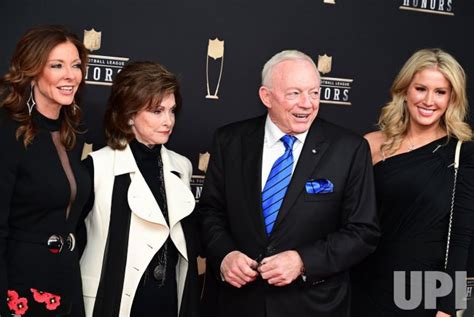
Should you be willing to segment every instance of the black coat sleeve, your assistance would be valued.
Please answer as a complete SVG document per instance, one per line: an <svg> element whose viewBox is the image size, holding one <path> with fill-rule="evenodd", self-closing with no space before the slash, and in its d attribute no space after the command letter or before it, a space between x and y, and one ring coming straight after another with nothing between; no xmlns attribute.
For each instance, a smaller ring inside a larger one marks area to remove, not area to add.
<svg viewBox="0 0 474 317"><path fill-rule="evenodd" d="M198 210L198 217L199 221L201 238L203 243L203 253L209 266L216 278L220 278L220 264L225 256L230 252L237 249L236 245L229 231L226 212L224 162L220 131L221 130L217 130L214 136L210 159L202 194L200 200Z"/></svg>

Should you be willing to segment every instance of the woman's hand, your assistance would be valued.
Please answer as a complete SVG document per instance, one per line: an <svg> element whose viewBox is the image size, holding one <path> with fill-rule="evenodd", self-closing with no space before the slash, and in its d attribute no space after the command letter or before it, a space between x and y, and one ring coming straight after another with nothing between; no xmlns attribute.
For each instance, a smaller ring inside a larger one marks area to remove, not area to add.
<svg viewBox="0 0 474 317"><path fill-rule="evenodd" d="M449 314L445 313L441 311L438 311L435 317L453 317Z"/></svg>

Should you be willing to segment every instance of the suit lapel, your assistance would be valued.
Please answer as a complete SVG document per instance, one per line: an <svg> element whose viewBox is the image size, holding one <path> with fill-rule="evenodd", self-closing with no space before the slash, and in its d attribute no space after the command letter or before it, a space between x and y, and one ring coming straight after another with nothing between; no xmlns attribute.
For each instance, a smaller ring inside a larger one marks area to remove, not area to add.
<svg viewBox="0 0 474 317"><path fill-rule="evenodd" d="M329 144L324 135L322 120L315 119L308 133L295 169L282 205L278 214L275 226L273 231L278 230L278 226L289 212L298 197L304 189L309 177L313 172L319 163L325 152Z"/></svg>
<svg viewBox="0 0 474 317"><path fill-rule="evenodd" d="M247 204L247 209L252 223L255 227L255 229L262 241L262 242L266 241L266 235L264 229L265 228L263 219L261 203L261 184L262 160L264 136L265 117L264 115L253 130L242 138L242 173L245 196L244 197Z"/></svg>

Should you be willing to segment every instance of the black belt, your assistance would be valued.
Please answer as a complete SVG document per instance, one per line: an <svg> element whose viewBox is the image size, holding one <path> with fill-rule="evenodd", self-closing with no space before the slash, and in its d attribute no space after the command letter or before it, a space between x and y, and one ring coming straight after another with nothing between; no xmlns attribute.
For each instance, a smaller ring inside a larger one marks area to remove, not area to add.
<svg viewBox="0 0 474 317"><path fill-rule="evenodd" d="M43 233L35 233L19 230L10 230L9 233L8 239L35 244L42 245L46 246L50 252L54 254L58 254L66 250L73 251L75 248L76 241L75 237L73 233L56 233L51 235Z"/></svg>

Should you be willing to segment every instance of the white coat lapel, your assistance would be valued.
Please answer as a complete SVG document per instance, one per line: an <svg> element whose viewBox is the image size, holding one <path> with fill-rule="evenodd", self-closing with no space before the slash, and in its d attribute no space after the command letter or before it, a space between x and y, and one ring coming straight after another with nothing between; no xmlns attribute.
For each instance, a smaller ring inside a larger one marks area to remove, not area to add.
<svg viewBox="0 0 474 317"><path fill-rule="evenodd" d="M183 180L172 172L178 173L185 179L191 172L186 170L172 160L168 151L163 145L161 152L163 164L163 169L169 216L171 232L171 236L177 248L183 256L187 259L186 245L180 222L184 218L190 215L194 209L195 203L194 197L190 189L186 184L187 180Z"/></svg>
<svg viewBox="0 0 474 317"><path fill-rule="evenodd" d="M162 156L165 187L168 205L170 222L170 227L173 227L177 222L191 214L195 205L195 199L187 183L186 177L189 177L190 171L186 171L172 160L167 149L163 145L161 153ZM184 180L179 177L174 173L178 173Z"/></svg>
<svg viewBox="0 0 474 317"><path fill-rule="evenodd" d="M130 148L128 145L123 151L116 151L115 171L114 171L115 175L119 175L129 173L131 178L131 182L129 188L127 197L130 208L135 215L147 221L156 223L168 227L160 208L153 194L147 184L136 163Z"/></svg>

